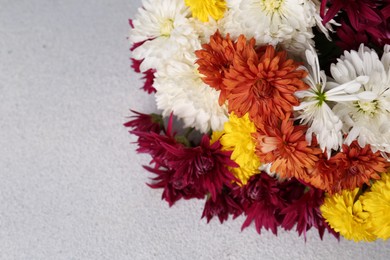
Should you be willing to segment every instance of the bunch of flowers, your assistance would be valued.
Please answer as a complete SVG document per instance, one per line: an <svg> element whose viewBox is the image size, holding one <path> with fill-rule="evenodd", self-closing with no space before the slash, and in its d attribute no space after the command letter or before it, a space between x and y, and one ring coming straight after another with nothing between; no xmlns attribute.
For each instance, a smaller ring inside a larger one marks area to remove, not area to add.
<svg viewBox="0 0 390 260"><path fill-rule="evenodd" d="M134 19L130 21L130 37L133 70L142 74L144 84L143 89L154 97L161 114L145 114L133 111L134 115L125 125L137 137L138 153L148 153L152 159L145 169L154 175L149 187L162 190L162 198L172 205L180 199L205 199L203 215L208 221L217 216L222 224L229 217L245 216L243 229L253 224L259 234L263 228L277 234L278 227L289 231L294 228L306 237L307 229L317 228L321 239L325 230L337 237L341 236L356 241L370 241L390 238L390 44L390 1L369 0L144 0Z"/></svg>

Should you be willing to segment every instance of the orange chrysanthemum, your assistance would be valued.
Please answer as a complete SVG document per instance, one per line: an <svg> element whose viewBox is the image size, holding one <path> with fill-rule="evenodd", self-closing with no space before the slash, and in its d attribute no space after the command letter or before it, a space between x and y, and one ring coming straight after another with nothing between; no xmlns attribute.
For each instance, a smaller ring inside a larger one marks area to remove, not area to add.
<svg viewBox="0 0 390 260"><path fill-rule="evenodd" d="M230 38L229 34L227 34L226 39L222 37L218 30L215 34L210 37L210 43L201 45L203 49L195 51L195 53L198 59L196 62L199 66L198 71L203 75L202 79L204 83L216 89L217 90L221 90L221 94L219 100L219 104L222 105L226 100L226 88L223 83L223 79L226 71L230 68L235 52L235 44Z"/></svg>
<svg viewBox="0 0 390 260"><path fill-rule="evenodd" d="M284 51L276 52L273 46L269 45L264 47L259 50L255 50L255 43L254 39L247 42L245 36L240 36L236 46L236 52L229 70L225 74L223 82L227 90L226 92L229 112L233 111L239 116L249 113L250 119L259 127L273 117L284 119L286 114L292 112L292 107L299 105L299 101L294 95L295 91L308 89L308 87L302 80L307 74L304 70L297 70L299 64L291 59L287 59L287 53Z"/></svg>
<svg viewBox="0 0 390 260"><path fill-rule="evenodd" d="M279 125L266 125L255 134L257 142L256 147L256 152L261 162L268 163L272 163L271 172L275 172L280 175L281 178L286 178L295 177L299 179L304 179L306 172L314 167L321 152L319 148L309 146L305 138L306 126L301 125L295 126L294 125L289 113L284 120L279 120Z"/></svg>
<svg viewBox="0 0 390 260"><path fill-rule="evenodd" d="M356 140L349 145L343 145L342 151L333 156L328 160L322 158L310 174L310 178L305 180L316 187L325 190L329 193L337 193L345 189L352 190L365 184L370 185L370 179L380 179L380 173L385 172L388 167L390 167L390 163L386 161L386 159L381 156L380 152L373 153L369 145L368 145L361 149Z"/></svg>

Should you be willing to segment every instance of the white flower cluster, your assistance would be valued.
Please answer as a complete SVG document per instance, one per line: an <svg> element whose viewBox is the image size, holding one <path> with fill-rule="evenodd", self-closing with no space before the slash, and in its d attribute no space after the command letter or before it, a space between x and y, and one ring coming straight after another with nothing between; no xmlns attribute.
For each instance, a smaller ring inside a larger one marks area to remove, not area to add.
<svg viewBox="0 0 390 260"><path fill-rule="evenodd" d="M310 142L314 133L322 150L326 150L329 158L332 150L338 151L343 143L350 144L356 139L362 148L369 144L373 152L381 151L386 158L385 153L390 153L390 46L386 45L381 60L374 50L369 49L362 44L358 51L345 51L336 64L332 64L331 69L332 78L327 79L324 72L320 70L317 54L314 50L306 50L307 70L309 74L305 80L311 89L297 92L296 96L301 99L301 104L294 109L300 113L297 117L304 124L310 125L305 138Z"/></svg>
<svg viewBox="0 0 390 260"><path fill-rule="evenodd" d="M326 28L321 23L322 20L319 14L319 4L309 0L230 0L228 2L229 10L224 19L224 33L230 33L233 39L242 34L249 38L254 37L258 44L270 44L275 45L280 44L288 51L292 54L298 55L310 46L314 46L312 27L319 25L322 32L326 32Z"/></svg>

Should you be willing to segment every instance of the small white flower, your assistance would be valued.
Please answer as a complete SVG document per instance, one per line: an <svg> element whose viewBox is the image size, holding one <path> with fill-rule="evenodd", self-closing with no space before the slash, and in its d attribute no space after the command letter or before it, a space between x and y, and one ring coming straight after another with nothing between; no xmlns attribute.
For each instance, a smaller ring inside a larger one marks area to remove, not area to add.
<svg viewBox="0 0 390 260"><path fill-rule="evenodd" d="M357 92L363 83L367 82L368 78L363 76L342 84L335 84L327 81L324 71L320 71L318 56L314 50L310 49L305 52L306 56L307 66L308 75L304 80L310 87L308 90L298 91L294 94L302 101L299 106L294 107L294 110L299 111L299 116L296 118L301 120L301 123L309 125L306 135L306 139L311 145L313 133L315 135L318 143L323 152L326 150L329 159L332 150L338 151L343 142L342 128L343 124L339 117L334 114L330 106L330 102L346 102L360 100L361 98Z"/></svg>
<svg viewBox="0 0 390 260"><path fill-rule="evenodd" d="M149 69L158 69L165 66L165 61L173 57L177 57L181 58L185 53L190 52L200 47L198 36L189 18L190 14L189 9L184 5L184 1L180 0L142 0L143 8L139 8L136 17L133 21L134 28L130 30L130 34L129 38L131 43L137 43L145 41L142 45L136 48L132 53L132 57L139 60L143 60L140 67L141 71L145 71Z"/></svg>
<svg viewBox="0 0 390 260"><path fill-rule="evenodd" d="M381 60L375 51L366 47L362 44L358 51L344 52L344 56L341 57L336 64L332 64L331 69L331 73L337 82L343 83L348 80L356 78L363 75L370 78L363 86L360 94L361 98L359 101L354 101L338 104L334 107L334 111L344 122L344 130L348 135L345 142L349 144L356 139L361 147L369 144L374 152L378 151L390 153L390 55L390 48L387 44L384 49L384 53Z"/></svg>
<svg viewBox="0 0 390 260"><path fill-rule="evenodd" d="M185 59L177 60L173 59L169 60L164 69L157 70L154 86L157 91L155 95L158 108L163 110L163 115L168 116L171 112L175 115L183 120L185 127L193 127L204 133L208 132L210 129L215 130L223 130L223 125L228 119L226 106L219 106L218 102L219 94L216 90L203 83L199 73L195 64L196 57L194 56L189 59Z"/></svg>

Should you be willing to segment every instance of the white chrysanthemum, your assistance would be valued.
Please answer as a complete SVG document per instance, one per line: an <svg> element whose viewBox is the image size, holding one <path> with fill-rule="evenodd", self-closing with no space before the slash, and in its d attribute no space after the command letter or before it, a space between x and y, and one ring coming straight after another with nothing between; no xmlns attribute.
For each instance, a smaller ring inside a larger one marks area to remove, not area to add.
<svg viewBox="0 0 390 260"><path fill-rule="evenodd" d="M220 20L216 21L210 17L208 22L203 22L198 19L191 18L191 21L196 32L199 38L199 40L201 44L208 43L210 42L210 36L213 35L216 31L221 29L220 24L221 24Z"/></svg>
<svg viewBox="0 0 390 260"><path fill-rule="evenodd" d="M381 60L375 51L366 47L362 44L358 51L344 52L344 56L341 57L336 64L332 64L331 69L331 73L335 80L340 83L355 79L361 75L368 76L369 80L363 86L361 95L364 95L364 100L350 102L338 104L334 107L334 112L343 120L344 124L343 130L348 134L346 142L348 144L357 139L360 146L363 147L369 143L373 151L380 151L390 153L390 46L386 46Z"/></svg>
<svg viewBox="0 0 390 260"><path fill-rule="evenodd" d="M167 64L165 68L157 71L154 86L157 91L155 95L158 108L163 110L163 115L168 116L171 112L184 121L185 127L193 127L205 133L211 129L216 131L223 129L223 124L228 120L226 106L219 106L218 101L219 93L207 85L203 83L194 62L196 58L194 55L191 59L187 59L177 60L171 59Z"/></svg>
<svg viewBox="0 0 390 260"><path fill-rule="evenodd" d="M303 80L310 86L309 90L299 91L294 94L301 100L301 104L293 109L299 112L298 119L301 119L301 123L309 125L306 135L306 140L311 143L313 134L315 135L318 143L323 152L326 150L329 159L332 149L336 151L340 148L343 142L342 128L343 124L339 117L332 112L329 102L344 102L357 101L361 99L361 93L357 93L361 87L362 83L368 82L368 77L362 76L342 84L335 84L327 81L325 73L320 68L317 53L312 49L305 51L306 57L307 65L308 76Z"/></svg>
<svg viewBox="0 0 390 260"><path fill-rule="evenodd" d="M275 45L289 39L293 38L296 32L303 32L310 31L311 27L315 26L315 20L314 15L316 12L316 8L313 2L308 0L270 0L266 1L262 0L242 0L239 5L233 3L230 10L226 16L232 16L236 22L236 27L232 24L225 23L227 32L234 36L242 34L249 38L254 37L258 44L270 44Z"/></svg>
<svg viewBox="0 0 390 260"><path fill-rule="evenodd" d="M221 32L224 36L225 35L229 33L232 40L237 40L240 35L244 33L244 24L240 19L240 12L241 14L239 7L241 0L227 0L227 10L225 13L224 17L220 20L221 26Z"/></svg>
<svg viewBox="0 0 390 260"><path fill-rule="evenodd" d="M302 55L307 49L313 48L315 44L313 39L314 35L311 29L307 29L309 30L303 32L297 31L296 31L292 34L292 38L285 40L281 43L281 46L291 55L298 57Z"/></svg>
<svg viewBox="0 0 390 260"><path fill-rule="evenodd" d="M130 30L130 43L137 43L145 41L142 45L136 48L132 53L133 58L140 60L144 59L140 68L142 72L152 68L157 69L164 67L166 60L176 56L180 58L187 53L199 48L199 41L198 36L189 18L190 14L188 7L185 6L184 1L180 0L142 0L143 8L139 8L136 17L133 21L134 28Z"/></svg>

